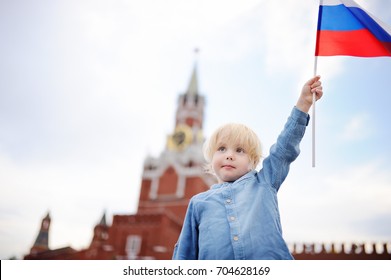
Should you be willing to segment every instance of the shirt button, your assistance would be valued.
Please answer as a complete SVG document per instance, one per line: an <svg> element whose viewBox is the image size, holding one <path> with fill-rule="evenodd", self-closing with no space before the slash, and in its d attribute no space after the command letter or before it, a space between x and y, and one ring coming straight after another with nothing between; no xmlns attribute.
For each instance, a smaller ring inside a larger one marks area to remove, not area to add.
<svg viewBox="0 0 391 280"><path fill-rule="evenodd" d="M235 217L233 216L231 216L230 219L231 221L235 221Z"/></svg>
<svg viewBox="0 0 391 280"><path fill-rule="evenodd" d="M239 239L239 237L238 236L234 236L233 239L234 241L238 241Z"/></svg>
<svg viewBox="0 0 391 280"><path fill-rule="evenodd" d="M233 201L231 199L227 199L226 202L228 204L229 204Z"/></svg>

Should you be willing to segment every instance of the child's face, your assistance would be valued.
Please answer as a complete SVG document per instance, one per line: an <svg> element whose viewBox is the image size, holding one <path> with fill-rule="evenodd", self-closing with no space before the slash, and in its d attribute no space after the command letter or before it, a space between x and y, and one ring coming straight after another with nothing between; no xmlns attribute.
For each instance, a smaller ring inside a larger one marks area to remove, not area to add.
<svg viewBox="0 0 391 280"><path fill-rule="evenodd" d="M212 162L212 167L214 172L218 179L219 183L227 182L231 182L236 180L251 170L251 166L249 157L245 150L241 147L237 145L221 143L216 150L213 155Z"/></svg>

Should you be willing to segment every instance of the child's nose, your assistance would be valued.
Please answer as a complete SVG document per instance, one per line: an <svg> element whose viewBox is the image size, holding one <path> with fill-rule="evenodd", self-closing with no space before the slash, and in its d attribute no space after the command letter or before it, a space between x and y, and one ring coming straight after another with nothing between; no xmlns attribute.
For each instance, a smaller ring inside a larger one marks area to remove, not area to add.
<svg viewBox="0 0 391 280"><path fill-rule="evenodd" d="M229 160L233 160L233 151L230 149L228 149L227 152L226 159Z"/></svg>

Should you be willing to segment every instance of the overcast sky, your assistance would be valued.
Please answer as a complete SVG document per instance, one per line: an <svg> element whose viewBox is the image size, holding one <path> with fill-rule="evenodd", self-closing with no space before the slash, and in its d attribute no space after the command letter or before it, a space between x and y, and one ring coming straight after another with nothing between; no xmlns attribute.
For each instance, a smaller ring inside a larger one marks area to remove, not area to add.
<svg viewBox="0 0 391 280"><path fill-rule="evenodd" d="M207 138L218 125L232 121L241 122L253 128L259 135L266 154L281 130L297 98L303 83L313 75L314 49L318 8L318 1L306 0L186 0L35 0L0 0L0 258L21 257L28 253L36 238L42 219L49 210L52 218L49 246L53 249L68 246L78 249L89 247L95 225L106 210L109 223L114 214L132 214L136 212L144 158L149 155L159 156L165 146L166 135L173 131L177 97L187 89L195 60L194 49L199 47L198 64L199 89L206 98L204 134ZM316 106L316 168L311 167L311 129L310 125L302 143L302 154L292 166L291 171L279 194L284 235L287 242L381 242L391 240L391 148L390 144L391 96L390 88L391 58L360 58L335 56L318 58L318 72L322 76L325 97ZM387 0L357 0L356 2L391 26L391 3Z"/></svg>

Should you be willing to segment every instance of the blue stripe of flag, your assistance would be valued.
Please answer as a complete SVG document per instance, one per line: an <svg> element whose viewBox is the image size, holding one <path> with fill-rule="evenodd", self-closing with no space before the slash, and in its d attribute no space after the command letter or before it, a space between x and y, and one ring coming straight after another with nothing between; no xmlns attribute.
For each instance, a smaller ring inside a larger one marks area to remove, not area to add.
<svg viewBox="0 0 391 280"><path fill-rule="evenodd" d="M349 31L363 29L364 27L352 14L348 8L341 4L342 5L330 6L320 6L320 10L319 12L321 16L321 20L318 24L318 30L342 31Z"/></svg>
<svg viewBox="0 0 391 280"><path fill-rule="evenodd" d="M321 6L319 11L320 19L318 22L318 30L343 31L351 31L363 29L368 29L379 41L386 42L391 42L391 35L384 30L375 20L364 11L357 7L347 7L341 4L342 5L326 6Z"/></svg>

